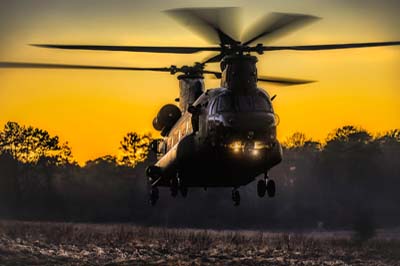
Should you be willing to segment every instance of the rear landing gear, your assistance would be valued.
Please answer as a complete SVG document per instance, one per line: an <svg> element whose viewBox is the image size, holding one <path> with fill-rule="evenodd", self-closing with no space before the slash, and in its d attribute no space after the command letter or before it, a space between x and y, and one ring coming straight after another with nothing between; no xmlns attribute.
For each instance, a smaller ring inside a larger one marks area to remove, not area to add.
<svg viewBox="0 0 400 266"><path fill-rule="evenodd" d="M240 194L239 192L235 187L232 191L232 199L234 203L234 206L239 206L240 204Z"/></svg>
<svg viewBox="0 0 400 266"><path fill-rule="evenodd" d="M188 193L188 189L186 185L180 180L179 175L175 178L171 179L170 184L170 188L171 196L175 198L178 194L179 191L182 196L185 199Z"/></svg>
<svg viewBox="0 0 400 266"><path fill-rule="evenodd" d="M159 198L159 191L157 187L153 187L150 189L149 198L149 203L153 206L155 205Z"/></svg>
<svg viewBox="0 0 400 266"><path fill-rule="evenodd" d="M177 196L179 187L179 182L178 178L173 178L172 180L171 178L170 188L171 196L175 198Z"/></svg>
<svg viewBox="0 0 400 266"><path fill-rule="evenodd" d="M180 192L183 198L186 198L188 193L188 188L185 186L181 185L179 191L180 189Z"/></svg>

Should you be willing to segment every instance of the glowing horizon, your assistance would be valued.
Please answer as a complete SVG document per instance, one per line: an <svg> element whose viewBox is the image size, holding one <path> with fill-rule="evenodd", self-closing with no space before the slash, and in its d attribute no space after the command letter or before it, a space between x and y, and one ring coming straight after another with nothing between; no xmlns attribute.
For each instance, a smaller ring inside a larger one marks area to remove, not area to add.
<svg viewBox="0 0 400 266"><path fill-rule="evenodd" d="M150 132L157 136L150 123L162 105L173 102L178 94L176 77L163 73L114 71L23 69L0 69L0 126L10 120L44 129L70 143L74 157L81 163L108 154L116 154L120 142L125 134L131 131L142 133ZM74 1L67 2L40 0L33 4L26 1L5 4L0 17L0 23L7 19L7 27L0 26L0 61L15 61L119 66L160 67L189 64L201 60L212 53L181 55L55 50L32 47L28 43L45 43L131 45L200 46L209 44L159 11L185 6L194 6L196 2L180 2L132 3L128 1L118 0L119 6L108 12L112 6L108 1L99 0L95 6ZM271 95L278 94L273 106L280 117L278 136L281 141L299 130L315 140L322 141L333 129L349 124L361 127L374 134L400 127L400 106L398 102L400 94L400 47L371 48L310 52L296 52L292 51L270 52L258 57L258 74L318 80L316 83L298 86L282 87L260 83ZM273 1L267 4L260 1L253 1L249 8L245 8L244 25L248 25L267 10L303 13L320 16L324 19L271 43L289 45L380 41L400 40L399 24L395 8L388 3L386 7L377 8L377 3L365 1L365 12L354 12L357 1L340 2L309 1L299 4L295 1ZM205 78L206 88L218 87L219 81ZM232 1L225 6L244 5L247 1ZM209 69L218 70L218 64L210 65ZM27 8L31 11L28 17L24 12ZM202 6L213 6L206 2ZM371 14L377 20L370 20Z"/></svg>

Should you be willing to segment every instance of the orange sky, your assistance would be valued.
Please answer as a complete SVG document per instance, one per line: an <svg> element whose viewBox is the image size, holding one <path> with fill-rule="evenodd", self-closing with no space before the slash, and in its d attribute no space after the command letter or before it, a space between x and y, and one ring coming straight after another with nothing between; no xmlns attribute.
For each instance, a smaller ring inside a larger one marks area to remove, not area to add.
<svg viewBox="0 0 400 266"><path fill-rule="evenodd" d="M152 132L151 120L163 104L170 103L178 94L176 78L167 74L146 72L114 72L79 70L62 70L0 69L0 125L9 120L46 129L53 134L59 135L63 141L69 141L75 157L80 163L107 154L116 154L121 138L129 131ZM209 44L161 12L166 9L189 6L199 6L199 1L147 1L143 4L120 0L116 1L76 1L25 0L14 2L2 1L0 15L0 60L56 63L162 67L172 65L190 64L207 57L209 53L202 53L191 55L170 55L108 52L51 50L29 47L27 43L54 43L83 44L201 46ZM374 133L400 127L400 74L400 46L362 49L310 52L281 51L268 53L259 57L258 69L260 74L317 80L318 82L301 86L281 87L260 83L271 94L277 94L274 105L281 121L278 129L279 137L283 139L294 132L301 131L318 140L323 140L331 129L347 124L361 126ZM400 40L400 27L396 14L397 2L381 0L383 7L377 6L379 1L364 1L360 10L361 1L301 1L252 1L221 1L220 6L244 6L244 25L248 25L264 13L272 11L306 13L319 16L324 19L268 44L317 44L328 43ZM218 80L206 79L206 87L218 87ZM212 6L211 2L202 2L202 6ZM218 69L218 65L210 66L211 69Z"/></svg>

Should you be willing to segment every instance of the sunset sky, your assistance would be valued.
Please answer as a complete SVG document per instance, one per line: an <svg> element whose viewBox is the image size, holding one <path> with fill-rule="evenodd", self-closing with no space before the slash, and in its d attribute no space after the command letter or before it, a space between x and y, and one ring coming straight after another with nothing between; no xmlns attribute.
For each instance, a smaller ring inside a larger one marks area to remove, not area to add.
<svg viewBox="0 0 400 266"><path fill-rule="evenodd" d="M243 27L249 26L258 18L269 12L301 13L319 16L321 20L295 31L284 37L264 43L274 45L296 45L400 40L400 0L367 1L343 0L322 0L204 1L189 1L69 0L24 0L20 1L2 0L0 4L0 61L14 61L144 67L163 67L187 64L202 60L213 53L205 52L189 55L175 55L143 53L56 50L31 47L30 43L173 46L210 46L206 41L165 14L163 10L185 7L237 6L243 8ZM178 80L167 73L79 70L11 69L0 69L0 126L9 120L42 128L70 143L74 156L80 163L108 154L116 154L120 139L129 131L157 133L152 129L152 119L163 104L171 103L178 95ZM323 140L332 129L348 124L360 126L374 133L400 127L400 46L388 47L309 52L293 51L281 51L269 52L259 57L258 74L315 80L319 82L299 86L283 87L262 83L258 84L272 95L278 94L273 104L281 120L278 131L281 141L298 130L317 140ZM206 78L206 88L218 87L219 81ZM218 71L218 63L207 67Z"/></svg>

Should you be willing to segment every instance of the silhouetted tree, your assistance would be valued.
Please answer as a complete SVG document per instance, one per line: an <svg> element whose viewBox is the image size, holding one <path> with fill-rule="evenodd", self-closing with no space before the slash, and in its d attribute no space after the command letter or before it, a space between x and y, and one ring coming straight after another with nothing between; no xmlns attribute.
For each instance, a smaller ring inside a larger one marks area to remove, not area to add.
<svg viewBox="0 0 400 266"><path fill-rule="evenodd" d="M309 141L311 141L311 139L307 138L305 134L300 132L295 132L290 136L283 142L283 146L286 148L292 149L295 148L304 147L305 143Z"/></svg>
<svg viewBox="0 0 400 266"><path fill-rule="evenodd" d="M90 160L85 163L85 168L99 167L103 167L107 168L109 167L113 167L117 166L117 159L115 156L109 155L104 155L106 156L99 157L93 160Z"/></svg>
<svg viewBox="0 0 400 266"><path fill-rule="evenodd" d="M365 147L365 144L369 144L373 138L372 139L372 135L365 130L354 126L345 126L335 130L329 134L326 142L325 150L338 151L347 151L351 149L361 149Z"/></svg>
<svg viewBox="0 0 400 266"><path fill-rule="evenodd" d="M19 202L19 188L17 180L18 171L19 163L8 153L2 153L0 156L0 217L15 217L15 211L18 206Z"/></svg>
<svg viewBox="0 0 400 266"><path fill-rule="evenodd" d="M375 181L379 174L379 160L380 150L378 145L374 142L371 134L364 129L353 126L345 126L335 130L329 134L325 145L322 151L320 164L318 166L319 171L315 174L322 178L323 189L325 193L324 201L326 208L324 211L325 220L335 224L351 224L357 210L371 205L369 201L373 201L378 194L376 191L376 186ZM334 217L333 215L332 210L334 210Z"/></svg>
<svg viewBox="0 0 400 266"><path fill-rule="evenodd" d="M7 122L4 127L3 131L0 132L0 153L6 152L12 155L16 159L21 162L28 163L36 163L42 157L51 158L55 159L54 162L60 164L72 163L73 161L71 150L67 143L60 144L58 135L53 137L46 131L38 128L21 126L15 122Z"/></svg>
<svg viewBox="0 0 400 266"><path fill-rule="evenodd" d="M378 172L374 179L370 181L374 187L374 191L376 195L373 205L375 206L374 214L383 217L391 217L396 211L399 218L400 216L400 210L398 202L400 202L400 192L399 194L400 181L400 129L394 129L379 135L378 135L374 141L377 146L379 146L380 150L378 161ZM392 225L395 225L396 220L392 218ZM400 222L398 219L396 223Z"/></svg>
<svg viewBox="0 0 400 266"><path fill-rule="evenodd" d="M0 167L0 183L5 182L8 190L14 193L14 209L24 217L31 217L33 212L38 217L45 218L50 213L61 209L58 203L58 197L55 189L53 180L61 166L66 167L73 162L71 150L67 143L60 144L58 136L52 136L45 130L28 126L22 126L15 122L7 122L0 134L0 155L2 155L0 164L7 163L14 166L9 168ZM7 155L13 159L7 159Z"/></svg>
<svg viewBox="0 0 400 266"><path fill-rule="evenodd" d="M270 175L277 183L277 198L273 200L257 199L255 182L241 188L244 203L238 209L231 206L230 189L211 188L205 193L201 189L191 188L187 200L169 197L168 189L160 189L161 198L157 206L152 208L147 205L148 185L145 175L145 170L148 165L154 163L156 159L153 153L147 153L151 137L134 133L128 133L121 142L120 152L118 156L108 155L89 161L82 167L76 164L60 163L60 150L41 152L54 145L42 145L38 152L39 156L37 160L22 162L27 158L36 158L25 151L35 148L23 149L22 146L38 140L24 141L23 127L11 121L1 133L0 162L0 215L15 218L38 219L61 219L69 221L108 222L132 221L139 224L154 225L228 228L251 227L263 228L280 227L292 228L329 227L353 229L358 233L357 237L365 239L371 236L375 226L399 225L400 221L400 194L397 189L400 185L400 137L399 130L393 130L374 137L365 130L352 126L341 127L330 134L325 145L312 140L302 133L296 133L285 141L283 162L271 170ZM64 148L56 141L55 142L64 152L67 159L70 155L70 147ZM45 143L52 137L42 132L35 134L45 136L39 139ZM361 215L359 210L368 210L368 217ZM32 129L26 131L34 135ZM367 224L362 222L368 218Z"/></svg>
<svg viewBox="0 0 400 266"><path fill-rule="evenodd" d="M131 132L126 135L120 143L120 147L119 148L121 152L119 162L122 165L134 167L138 162L143 162L147 157L149 149L149 146L152 140L151 134L144 134L142 135L135 132Z"/></svg>

